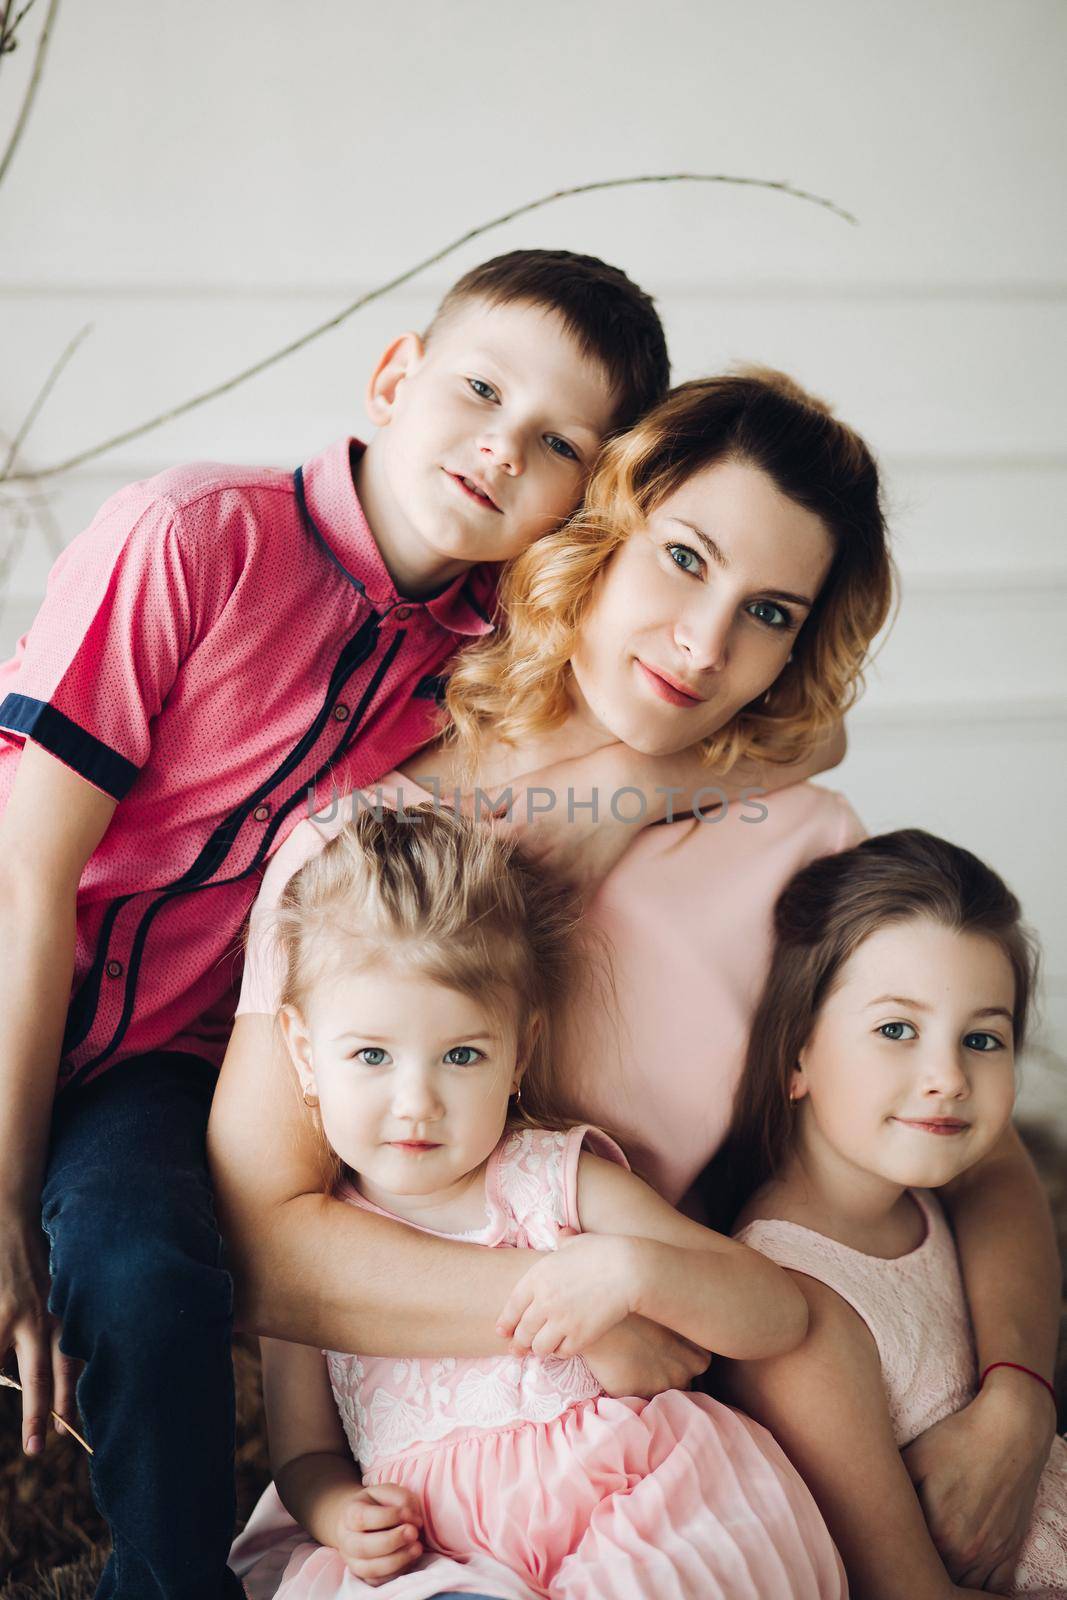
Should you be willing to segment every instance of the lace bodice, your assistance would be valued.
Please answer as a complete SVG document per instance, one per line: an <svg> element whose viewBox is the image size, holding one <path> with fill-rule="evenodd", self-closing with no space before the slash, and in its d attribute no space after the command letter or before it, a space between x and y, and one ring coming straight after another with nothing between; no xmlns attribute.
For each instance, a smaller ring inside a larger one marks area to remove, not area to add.
<svg viewBox="0 0 1067 1600"><path fill-rule="evenodd" d="M581 1358L400 1358L345 1354L325 1351L332 1388L350 1447L367 1475L398 1454L456 1441L472 1432L550 1421L572 1406L602 1393L592 1373ZM484 1228L463 1238L490 1247L556 1249L561 1228L580 1229L576 1199L578 1161L583 1145L625 1165L625 1158L614 1142L594 1128L578 1127L566 1133L525 1128L507 1133L490 1158L485 1174L486 1220ZM345 1190L345 1199L366 1209L379 1210L353 1190Z"/></svg>

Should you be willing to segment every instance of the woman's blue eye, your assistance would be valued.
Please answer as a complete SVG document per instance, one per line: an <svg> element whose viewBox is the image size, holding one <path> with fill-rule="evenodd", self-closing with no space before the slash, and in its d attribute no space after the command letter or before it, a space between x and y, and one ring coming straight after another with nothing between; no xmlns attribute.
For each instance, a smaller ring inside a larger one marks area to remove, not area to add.
<svg viewBox="0 0 1067 1600"><path fill-rule="evenodd" d="M912 1039L917 1037L917 1031L911 1024L904 1022L890 1022L880 1026L877 1031L884 1037L893 1041L903 1041Z"/></svg>
<svg viewBox="0 0 1067 1600"><path fill-rule="evenodd" d="M768 601L757 601L751 603L747 609L752 616L769 627L776 629L784 628L790 626L792 622L792 616L784 608L776 603Z"/></svg>
<svg viewBox="0 0 1067 1600"><path fill-rule="evenodd" d="M459 1066L473 1065L481 1057L482 1053L473 1047L454 1047L447 1052L445 1058L446 1063Z"/></svg>
<svg viewBox="0 0 1067 1600"><path fill-rule="evenodd" d="M1003 1049L1004 1045L996 1036L985 1032L979 1032L966 1035L963 1042L968 1049L972 1049L985 1053Z"/></svg>
<svg viewBox="0 0 1067 1600"><path fill-rule="evenodd" d="M567 441L556 435L547 435L546 441L550 450L566 459L577 461L579 458L577 453Z"/></svg>
<svg viewBox="0 0 1067 1600"><path fill-rule="evenodd" d="M689 547L681 544L671 544L666 547L673 562L685 572L698 575L702 565L701 559L698 554ZM679 559L679 555L691 558L694 565L688 565L683 559Z"/></svg>
<svg viewBox="0 0 1067 1600"><path fill-rule="evenodd" d="M468 383L472 390L482 399L498 399L495 389L489 384L484 381L477 378L468 378Z"/></svg>
<svg viewBox="0 0 1067 1600"><path fill-rule="evenodd" d="M379 1047L364 1047L356 1052L356 1059L363 1061L367 1066L375 1066L382 1065L388 1058L387 1053Z"/></svg>

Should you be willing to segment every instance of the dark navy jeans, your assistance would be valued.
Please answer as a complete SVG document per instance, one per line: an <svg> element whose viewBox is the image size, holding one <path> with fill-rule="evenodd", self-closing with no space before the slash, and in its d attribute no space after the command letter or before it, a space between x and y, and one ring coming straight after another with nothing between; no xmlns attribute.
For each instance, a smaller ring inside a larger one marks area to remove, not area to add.
<svg viewBox="0 0 1067 1600"><path fill-rule="evenodd" d="M192 1055L161 1052L121 1062L83 1089L74 1089L57 1100L42 1200L42 1220L51 1245L52 1310L63 1322L62 1349L86 1363L76 1394L93 1454L89 1468L95 1497L112 1533L113 1551L97 1591L97 1600L232 1600L244 1592L225 1562L234 1531L234 1390L231 1352L232 1286L223 1259L205 1156L205 1133L216 1074L210 1064Z"/></svg>

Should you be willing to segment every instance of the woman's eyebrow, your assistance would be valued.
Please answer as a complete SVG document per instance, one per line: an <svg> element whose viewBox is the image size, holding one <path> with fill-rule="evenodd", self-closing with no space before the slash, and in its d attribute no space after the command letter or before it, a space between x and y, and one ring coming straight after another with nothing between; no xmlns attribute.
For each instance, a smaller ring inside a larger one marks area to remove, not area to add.
<svg viewBox="0 0 1067 1600"><path fill-rule="evenodd" d="M729 569L729 560L716 542L704 531L687 519L671 515L667 520L677 523L691 531L705 547L713 562L722 569ZM811 610L814 603L813 598L783 590L767 588L759 590L769 598L787 601Z"/></svg>

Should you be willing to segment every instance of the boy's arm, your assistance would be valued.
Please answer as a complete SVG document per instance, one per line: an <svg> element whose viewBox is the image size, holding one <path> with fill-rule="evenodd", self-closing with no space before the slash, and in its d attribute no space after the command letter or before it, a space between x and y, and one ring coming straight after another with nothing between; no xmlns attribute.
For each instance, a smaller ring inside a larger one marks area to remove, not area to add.
<svg viewBox="0 0 1067 1600"><path fill-rule="evenodd" d="M40 1196L51 1114L74 967L77 889L84 865L104 835L116 803L31 741L22 752L7 805L0 820L0 947L7 951L8 998L0 1041L0 1359L13 1345L23 1386L23 1446L31 1453L42 1447L51 1408L73 1421L76 1417L70 1364L58 1353L58 1330L52 1328L46 1309L48 1285L40 1221Z"/></svg>
<svg viewBox="0 0 1067 1600"><path fill-rule="evenodd" d="M1048 1392L1025 1373L998 1367L971 1404L922 1435L904 1454L948 1570L959 1580L998 1589L1007 1586L1030 1519L1038 1482L1055 1432L1055 1407ZM974 1329L979 1373L993 1362L1016 1362L1052 1379L1057 1336L1060 1268L1048 1202L1032 1164L1014 1128L1009 1128L992 1152L942 1190L955 1234Z"/></svg>
<svg viewBox="0 0 1067 1600"><path fill-rule="evenodd" d="M531 854L588 892L595 891L645 825L713 812L732 801L747 801L753 808L752 822L760 820L759 796L812 778L842 762L847 747L844 720L839 721L804 760L791 764L737 762L725 776L708 767L696 747L667 756L644 755L616 741L589 754L526 773L500 788L513 799L506 819Z"/></svg>
<svg viewBox="0 0 1067 1600"><path fill-rule="evenodd" d="M253 1332L340 1350L370 1350L386 1355L481 1356L505 1353L509 1344L496 1331L497 1317L514 1284L537 1255L523 1250L496 1250L440 1239L323 1195L319 1144L296 1089L296 1080L272 1016L249 1012L237 1018L212 1105L207 1141L219 1213L234 1273L238 1321ZM588 1358L607 1392L646 1395L684 1385L707 1365L706 1357L683 1339L633 1317Z"/></svg>
<svg viewBox="0 0 1067 1600"><path fill-rule="evenodd" d="M783 1356L756 1362L728 1363L719 1368L729 1400L770 1430L815 1498L844 1561L852 1593L862 1600L939 1600L980 1591L955 1587L938 1555L893 1436L877 1350L870 1334L854 1311L826 1286L799 1273L792 1275L809 1302L809 1333L799 1348Z"/></svg>

